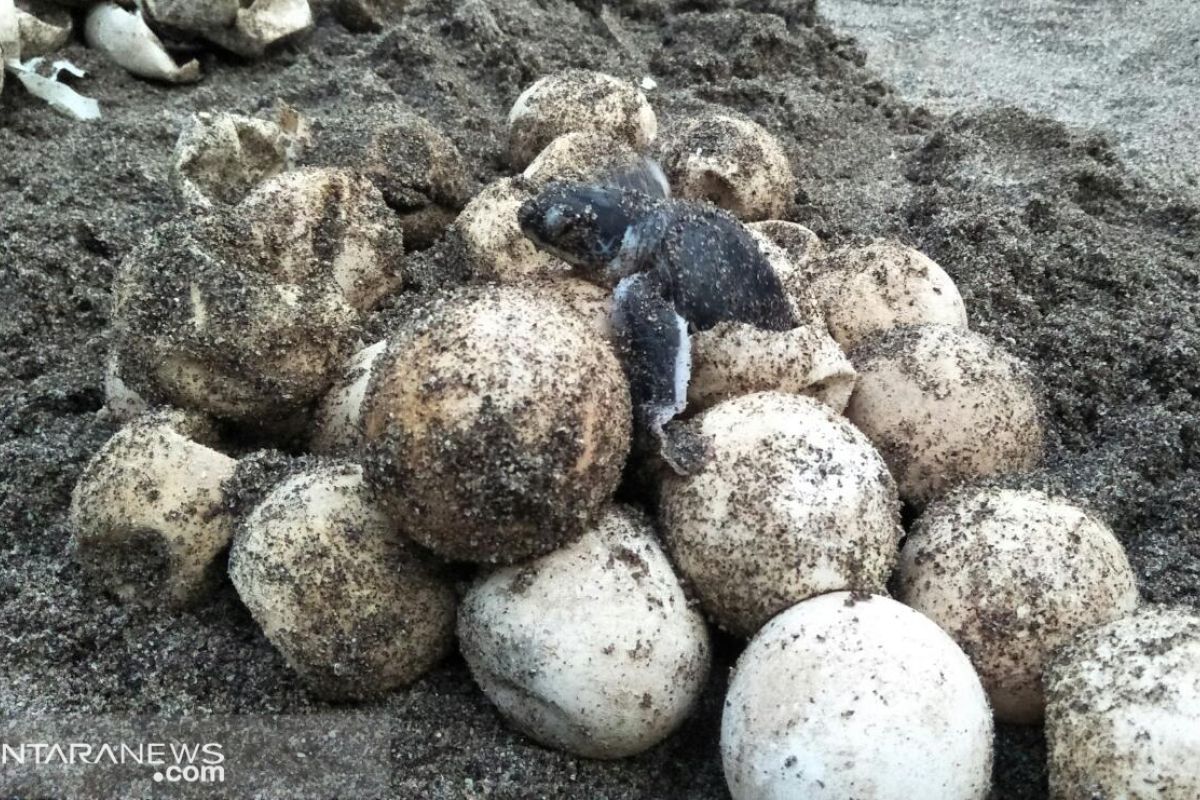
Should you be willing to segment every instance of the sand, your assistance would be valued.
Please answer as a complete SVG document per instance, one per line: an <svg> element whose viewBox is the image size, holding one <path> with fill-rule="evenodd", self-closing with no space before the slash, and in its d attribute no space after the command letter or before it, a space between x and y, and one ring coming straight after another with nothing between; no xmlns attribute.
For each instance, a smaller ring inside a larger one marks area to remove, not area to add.
<svg viewBox="0 0 1200 800"><path fill-rule="evenodd" d="M398 26L379 35L352 35L324 17L310 41L255 64L205 54L206 79L196 87L169 88L135 80L76 44L64 53L93 73L80 87L100 99L106 117L92 126L68 122L11 87L0 101L0 464L0 630L0 714L302 711L316 709L225 584L210 605L181 614L127 608L84 583L67 556L64 515L71 487L83 464L114 430L98 413L111 276L122 257L156 225L176 213L166 182L167 159L182 123L193 111L213 109L265 114L281 98L315 119L317 135L336 141L340 124L373 104L404 102L456 139L480 184L504 172L503 118L520 89L546 71L567 66L598 68L637 81L651 74L659 87L649 94L664 128L688 113L729 106L780 135L802 186L788 215L834 244L879 235L898 237L930 254L959 283L974 326L1029 362L1047 398L1050 443L1046 468L1017 482L1066 490L1102 513L1128 548L1147 599L1200 604L1200 353L1200 210L1127 168L1108 139L1010 108L944 116L903 101L866 63L864 52L798 1L754 0L731 12L723 1L624 0L613 14L586 0L463 0L447 16L444 2L414 0ZM739 645L722 638L711 687L698 714L671 741L643 756L618 763L590 762L539 748L506 729L475 688L458 657L382 705L396 716L396 797L725 798L716 745L722 688ZM1044 798L1043 746L1039 729L1000 729L995 798Z"/></svg>

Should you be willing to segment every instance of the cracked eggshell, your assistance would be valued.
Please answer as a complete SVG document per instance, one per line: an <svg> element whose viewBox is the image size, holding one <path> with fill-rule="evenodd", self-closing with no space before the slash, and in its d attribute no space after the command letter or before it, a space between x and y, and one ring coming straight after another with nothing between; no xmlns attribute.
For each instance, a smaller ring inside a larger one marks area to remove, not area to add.
<svg viewBox="0 0 1200 800"><path fill-rule="evenodd" d="M635 150L643 151L657 134L657 119L644 94L630 83L603 73L583 70L567 70L543 77L527 88L517 99L510 111L508 119L510 164L515 169L523 169L557 137L573 131L592 131L626 143Z"/></svg>
<svg viewBox="0 0 1200 800"><path fill-rule="evenodd" d="M739 659L727 693L721 728L721 751L726 780L734 800L767 800L772 797L823 800L869 797L878 800L985 800L990 788L994 726L985 695L968 659L949 637L925 617L888 598L839 592L800 602L773 619L753 639Z"/></svg>
<svg viewBox="0 0 1200 800"><path fill-rule="evenodd" d="M140 77L172 83L188 83L198 81L201 77L199 62L194 59L180 66L166 50L162 42L146 23L139 11L129 11L113 2L102 2L93 6L87 15L84 27L85 38L89 46L101 52L111 61L131 73Z"/></svg>
<svg viewBox="0 0 1200 800"><path fill-rule="evenodd" d="M304 283L318 274L330 276L349 305L362 312L372 309L402 284L403 237L376 187L366 178L350 171L331 168L303 168L278 175L260 184L236 207L235 214L248 226L248 243L260 257L273 264L273 271L289 283Z"/></svg>
<svg viewBox="0 0 1200 800"><path fill-rule="evenodd" d="M691 336L692 371L687 390L688 410L700 411L731 397L766 391L775 391L809 396L821 401L839 414L843 411L853 391L856 375L853 367L840 348L822 327L801 326L785 331L769 331L738 323L724 323Z"/></svg>
<svg viewBox="0 0 1200 800"><path fill-rule="evenodd" d="M533 192L539 191L550 182L559 181L594 183L638 164L641 158L638 152L625 141L606 134L590 130L568 132L556 138L546 146L522 173L523 179Z"/></svg>
<svg viewBox="0 0 1200 800"><path fill-rule="evenodd" d="M791 204L798 186L786 155L777 139L760 125L745 119L723 115L711 115L686 120L675 134L667 138L663 146L663 168L677 196L682 199L710 202L747 221L763 220L781 216Z"/></svg>
<svg viewBox="0 0 1200 800"><path fill-rule="evenodd" d="M967 316L965 306L956 285L940 266L917 250L895 242L879 241L867 246L841 249L827 258L812 281L812 292L818 301L831 334L849 352L872 334L903 325L938 324L967 329Z"/></svg>
<svg viewBox="0 0 1200 800"><path fill-rule="evenodd" d="M824 247L816 234L807 228L798 224L779 220L768 220L745 224L779 278L791 302L797 318L806 324L825 329L825 320L811 289L816 264L824 252Z"/></svg>
<svg viewBox="0 0 1200 800"><path fill-rule="evenodd" d="M1098 797L1137 800L1190 800L1200 796L1200 731L1196 710L1200 705L1200 615L1191 607L1146 606L1134 614L1084 632L1055 654L1046 672L1046 732L1051 800L1090 800Z"/></svg>
<svg viewBox="0 0 1200 800"><path fill-rule="evenodd" d="M1016 723L1036 723L1043 713L1042 672L1048 655L1077 632L1131 613L1139 603L1135 577L1121 544L1105 524L1087 512L1066 501L1032 490L975 489L957 492L928 507L910 533L900 557L898 599L936 621L972 657L999 720Z"/></svg>
<svg viewBox="0 0 1200 800"><path fill-rule="evenodd" d="M627 508L611 507L582 537L535 561L497 570L475 584L464 599L459 621L459 642L476 681L512 726L543 744L589 758L619 758L642 752L668 737L691 711L704 687L710 663L710 649L705 622L689 603L646 517Z"/></svg>
<svg viewBox="0 0 1200 800"><path fill-rule="evenodd" d="M309 0L255 0L240 3L232 25L207 28L200 32L209 40L238 55L247 58L260 58L268 49L304 35L313 27L314 20Z"/></svg>
<svg viewBox="0 0 1200 800"><path fill-rule="evenodd" d="M386 340L378 342L355 353L344 366L341 375L319 405L314 417L309 445L311 452L319 454L353 454L360 450L362 443L362 412L363 400L373 367L388 346Z"/></svg>
<svg viewBox="0 0 1200 800"><path fill-rule="evenodd" d="M297 156L307 142L306 125L295 111L285 107L280 110L278 122L226 113L195 113L185 125L175 146L170 173L170 183L181 205L194 212L207 212L221 204L231 205L241 201L262 181L291 169Z"/></svg>
<svg viewBox="0 0 1200 800"><path fill-rule="evenodd" d="M237 462L212 448L217 436L210 422L200 415L174 410L144 414L120 429L89 462L74 488L69 513L72 555L81 566L121 599L185 606L201 600L215 584L215 564L233 535L234 523L222 486L233 474Z"/></svg>
<svg viewBox="0 0 1200 800"><path fill-rule="evenodd" d="M710 619L735 635L749 636L783 608L820 593L843 590L883 593L894 563L901 533L896 489L884 463L863 435L821 403L805 396L761 392L722 402L698 417L699 434L709 439L709 459L701 470L687 477L667 474L661 487L660 521L675 563L693 587Z"/></svg>
<svg viewBox="0 0 1200 800"><path fill-rule="evenodd" d="M537 248L521 231L517 214L521 206L532 194L522 181L505 177L487 186L467 204L454 223L451 230L473 275L479 280L513 284L527 279L567 275L572 270L568 264Z"/></svg>
<svg viewBox="0 0 1200 800"><path fill-rule="evenodd" d="M152 403L168 403L244 424L261 425L299 411L324 393L352 348L359 316L329 275L309 275L297 284L269 272L270 265L255 260L239 230L209 221L175 222L159 227L121 263L114 285L113 346L125 384Z"/></svg>
<svg viewBox="0 0 1200 800"><path fill-rule="evenodd" d="M22 60L46 55L58 50L70 40L73 29L73 22L70 12L63 8L40 0L20 0L16 8L16 13L21 43L20 51Z"/></svg>
<svg viewBox="0 0 1200 800"><path fill-rule="evenodd" d="M403 529L421 544L449 559L506 563L547 552L588 527L615 491L630 446L631 414L628 384L610 345L588 328L585 320L559 301L538 293L535 288L489 286L436 297L389 337L389 346L374 368L365 396L363 416L369 477L387 499Z"/></svg>
<svg viewBox="0 0 1200 800"><path fill-rule="evenodd" d="M1023 363L980 335L942 324L898 327L874 336L850 355L860 377L845 413L871 440L892 469L902 498L920 505L956 484L987 476L1018 472L1032 468L1041 458L1043 439L1042 414L1031 373Z"/></svg>
<svg viewBox="0 0 1200 800"><path fill-rule="evenodd" d="M426 555L404 540L382 509L375 504L363 481L361 466L343 463L328 463L304 469L284 479L240 522L229 558L229 574L239 595L268 638L303 679L320 696L337 699L366 698L413 682L440 660L451 647L455 615L455 593Z"/></svg>

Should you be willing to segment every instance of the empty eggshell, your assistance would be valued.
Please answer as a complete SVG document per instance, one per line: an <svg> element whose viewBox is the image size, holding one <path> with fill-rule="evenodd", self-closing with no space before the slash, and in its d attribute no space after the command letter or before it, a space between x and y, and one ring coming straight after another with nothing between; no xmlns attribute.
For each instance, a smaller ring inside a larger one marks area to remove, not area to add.
<svg viewBox="0 0 1200 800"><path fill-rule="evenodd" d="M355 353L344 366L341 375L319 405L314 417L309 445L311 452L319 454L350 454L358 451L362 443L362 412L363 398L374 365L386 348L388 342L380 341Z"/></svg>
<svg viewBox="0 0 1200 800"><path fill-rule="evenodd" d="M742 118L723 115L711 115L686 120L677 132L664 143L663 167L676 195L683 199L711 202L748 221L768 219L782 215L791 204L798 186L786 155L777 139L759 124Z"/></svg>
<svg viewBox="0 0 1200 800"><path fill-rule="evenodd" d="M856 375L851 364L837 344L822 327L801 326L785 331L769 331L738 323L724 323L691 336L692 371L687 391L688 411L700 411L730 397L764 391L774 391L807 395L821 401L838 413L843 411L853 390Z"/></svg>
<svg viewBox="0 0 1200 800"><path fill-rule="evenodd" d="M206 28L200 32L209 40L242 57L251 58L261 57L270 48L301 36L312 28L314 20L309 0L241 0L232 25Z"/></svg>
<svg viewBox="0 0 1200 800"><path fill-rule="evenodd" d="M129 11L112 2L101 2L92 7L85 20L85 37L89 46L101 52L114 63L137 76L174 83L186 83L198 81L201 76L199 62L192 60L181 66L168 54L163 44L142 18L140 11Z"/></svg>
<svg viewBox="0 0 1200 800"><path fill-rule="evenodd" d="M631 414L628 384L612 349L575 311L532 287L489 286L438 297L419 309L389 337L389 346L374 368L365 395L363 417L369 477L385 498L407 534L446 558L490 562L510 562L551 550L589 526L615 491L630 444Z"/></svg>
<svg viewBox="0 0 1200 800"><path fill-rule="evenodd" d="M241 598L270 641L317 694L336 699L371 696L411 683L439 661L451 647L455 614L455 592L424 554L405 540L366 490L359 465L332 463L307 468L283 480L240 522L229 558L230 577Z"/></svg>
<svg viewBox="0 0 1200 800"><path fill-rule="evenodd" d="M514 103L508 118L510 163L516 169L523 169L558 136L574 131L590 131L623 141L640 152L655 138L657 131L656 117L644 94L631 84L603 73L581 70L567 70L543 77L527 88Z"/></svg>
<svg viewBox="0 0 1200 800"><path fill-rule="evenodd" d="M1041 413L1031 374L1020 361L978 334L943 325L901 326L874 336L850 356L860 376L845 415L869 437L891 468L903 499L922 504L957 483L991 475L1016 472L1033 467L1041 457L1043 435Z"/></svg>
<svg viewBox="0 0 1200 800"><path fill-rule="evenodd" d="M177 141L171 164L170 183L181 205L195 212L209 211L219 204L234 204L242 200L259 183L291 168L307 141L306 125L293 109L282 107L277 121L261 119L226 113L200 113L193 115L185 125Z"/></svg>
<svg viewBox="0 0 1200 800"><path fill-rule="evenodd" d="M145 414L124 426L91 460L74 488L69 515L72 534L71 549L76 560L120 597L183 606L199 601L215 584L215 566L233 534L234 523L222 485L233 475L236 461L212 448L217 436L210 422L200 415L173 410Z"/></svg>
<svg viewBox="0 0 1200 800"><path fill-rule="evenodd" d="M797 260L790 251L760 231L756 231L748 224L747 228L754 239L759 249L779 278L793 311L795 317L799 324L822 330L826 328L823 314L811 290L811 276L808 260Z"/></svg>
<svg viewBox="0 0 1200 800"><path fill-rule="evenodd" d="M895 486L883 461L861 433L819 401L798 395L758 393L722 402L698 417L699 433L709 439L709 457L703 468L690 476L666 475L661 489L660 516L665 538L678 568L693 586L706 612L717 624L736 635L748 636L785 607L823 592L846 590L883 592L895 560L901 532Z"/></svg>
<svg viewBox="0 0 1200 800"><path fill-rule="evenodd" d="M479 686L512 725L541 743L589 758L618 758L641 752L667 737L691 711L705 683L711 657L705 622L689 603L646 518L626 508L611 508L582 537L535 561L497 570L475 584L464 599L459 621L459 638L464 656Z"/></svg>
<svg viewBox="0 0 1200 800"><path fill-rule="evenodd" d="M902 325L923 324L941 324L966 329L967 315L963 301L954 283L941 267L917 250L895 242L879 241L867 246L839 250L824 260L812 283L812 291L821 307L830 333L849 352L870 335Z"/></svg>
<svg viewBox="0 0 1200 800"><path fill-rule="evenodd" d="M981 800L988 796L991 775L993 724L985 695L968 659L949 637L925 617L887 598L839 592L799 602L770 621L753 639L739 659L727 693L721 731L721 749L725 775L733 800L843 800L860 797L875 800Z"/></svg>
<svg viewBox="0 0 1200 800"><path fill-rule="evenodd" d="M1090 800L1094 798L1127 798L1131 800L1191 800L1200 796L1200 731L1196 710L1200 705L1200 614L1188 607L1145 606L1134 614L1084 632L1053 656L1046 673L1046 736L1048 748L1050 797L1054 800Z"/></svg>
<svg viewBox="0 0 1200 800"><path fill-rule="evenodd" d="M22 59L29 59L46 55L59 49L70 40L73 28L73 23L70 11L43 0L21 0L17 4L16 13L20 34L21 45L20 50ZM3 71L3 60L0 58L0 71Z"/></svg>
<svg viewBox="0 0 1200 800"><path fill-rule="evenodd" d="M1033 490L976 489L959 491L928 507L911 532L900 555L898 599L930 617L952 636L973 660L999 720L1024 724L1040 720L1043 711L1042 672L1048 655L1077 632L1127 614L1139 603L1135 577L1119 541L1100 520L1068 502Z"/></svg>
<svg viewBox="0 0 1200 800"><path fill-rule="evenodd" d="M467 204L452 226L451 233L462 248L462 253L472 272L479 280L512 283L532 278L565 275L571 271L569 265L536 247L521 231L517 215L521 205L533 195L523 182L505 177L487 186Z"/></svg>

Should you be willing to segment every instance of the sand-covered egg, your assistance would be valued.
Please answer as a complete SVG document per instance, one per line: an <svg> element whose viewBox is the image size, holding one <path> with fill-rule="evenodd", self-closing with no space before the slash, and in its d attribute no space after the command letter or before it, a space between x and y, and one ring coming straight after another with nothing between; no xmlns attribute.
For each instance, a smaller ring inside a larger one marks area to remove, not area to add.
<svg viewBox="0 0 1200 800"><path fill-rule="evenodd" d="M371 481L385 494L405 533L446 558L508 563L553 549L589 525L615 490L630 445L631 415L628 384L610 345L575 311L533 287L491 286L432 299L389 337L389 346L375 366L365 396L363 423Z"/></svg>
<svg viewBox="0 0 1200 800"><path fill-rule="evenodd" d="M844 248L823 259L812 280L812 291L820 306L831 334L849 352L872 334L903 325L940 324L966 329L967 313L961 296L953 281L938 264L917 250L893 241L878 241L865 246Z"/></svg>
<svg viewBox="0 0 1200 800"><path fill-rule="evenodd" d="M724 323L691 336L692 371L687 389L688 411L700 411L731 397L765 391L775 391L807 395L823 402L839 414L843 411L853 391L856 374L849 360L823 327L804 325L785 331L768 331L739 323Z"/></svg>
<svg viewBox="0 0 1200 800"><path fill-rule="evenodd" d="M958 483L986 476L1023 471L1036 465L1042 455L1043 431L1040 405L1031 373L1022 362L979 334L944 325L920 325L895 328L873 337L850 355L858 374L858 383L845 412L848 418L871 439L891 468L903 500L924 503Z"/></svg>
<svg viewBox="0 0 1200 800"><path fill-rule="evenodd" d="M797 183L780 142L767 130L753 121L728 115L715 114L686 120L663 144L662 166L677 196L683 199L710 202L731 212L745 221L765 220L781 216L791 204L797 188Z"/></svg>
<svg viewBox="0 0 1200 800"><path fill-rule="evenodd" d="M533 278L560 277L569 274L570 268L565 262L538 248L522 232L518 218L518 210L534 194L521 179L503 178L488 185L467 204L451 227L450 232L473 276L480 280L504 283L514 283Z"/></svg>
<svg viewBox="0 0 1200 800"><path fill-rule="evenodd" d="M667 475L661 489L661 521L668 546L680 571L693 586L706 612L718 625L738 635L749 636L781 609L814 595L839 590L883 592L895 561L901 531L895 486L883 461L862 434L822 403L806 396L759 392L718 404L697 418L699 434L708 440L709 455L703 469L689 476Z"/></svg>
<svg viewBox="0 0 1200 800"><path fill-rule="evenodd" d="M704 620L690 605L646 517L630 509L613 506L581 537L554 552L533 561L496 570L475 584L464 599L459 619L459 641L477 683L512 725L544 744L590 758L619 758L643 751L667 737L689 713L705 684L711 654Z"/></svg>
<svg viewBox="0 0 1200 800"><path fill-rule="evenodd" d="M146 413L119 430L90 461L74 488L68 519L72 532L71 548L76 561L120 598L182 606L200 600L215 584L215 566L234 533L234 519L223 484L234 475L236 461L213 447L217 438L213 424L201 415L174 410Z"/></svg>
<svg viewBox="0 0 1200 800"><path fill-rule="evenodd" d="M641 155L625 140L590 130L570 131L558 137L548 144L522 173L523 180L534 192L553 181L566 181L588 183L601 182L643 163ZM661 179L665 188L665 177Z"/></svg>
<svg viewBox="0 0 1200 800"><path fill-rule="evenodd" d="M403 235L405 245L410 249L425 249L438 239L470 199L474 187L466 161L454 141L430 121L401 103L379 103L364 108L351 119L337 120L337 134L320 137L311 149L307 163L332 166L356 171L371 181L380 191Z"/></svg>
<svg viewBox="0 0 1200 800"><path fill-rule="evenodd" d="M413 682L448 652L452 641L456 602L454 592L425 554L406 540L370 495L358 465L332 462L306 467L282 480L240 521L230 554L229 568L234 587L270 641L315 692L329 698L356 698L377 694Z"/></svg>
<svg viewBox="0 0 1200 800"><path fill-rule="evenodd" d="M988 794L991 776L993 723L987 700L968 659L949 637L927 618L888 598L839 592L797 603L770 621L750 643L739 659L727 693L721 731L721 749L725 775L734 800L844 800L857 797L884 800L983 800Z"/></svg>
<svg viewBox="0 0 1200 800"><path fill-rule="evenodd" d="M967 651L980 675L998 719L1018 723L1036 722L1043 713L1042 673L1048 655L1077 632L1130 613L1139 603L1135 577L1121 544L1103 522L1076 505L1035 490L983 489L961 490L928 507L906 539L900 559L897 598L933 619Z"/></svg>
<svg viewBox="0 0 1200 800"><path fill-rule="evenodd" d="M246 247L246 231L211 219L194 223L179 221L159 227L121 263L114 283L113 348L120 381L153 404L167 403L250 425L264 425L299 410L322 395L336 375L338 367L351 352L359 313L327 270L279 274L275 265Z"/></svg>
<svg viewBox="0 0 1200 800"><path fill-rule="evenodd" d="M368 179L352 171L330 168L306 168L285 172L262 183L236 207L235 214L248 225L248 246L272 265L272 271L291 283L303 283L319 272L331 278L349 304L362 312L373 308L402 283L403 236L377 188Z"/></svg>
<svg viewBox="0 0 1200 800"><path fill-rule="evenodd" d="M1055 654L1046 671L1046 734L1048 749L1050 797L1054 800L1091 800L1095 798L1126 798L1130 800L1191 800L1200 796L1200 723L1200 615L1193 607L1144 606L1137 613L1086 631Z"/></svg>
<svg viewBox="0 0 1200 800"><path fill-rule="evenodd" d="M548 145L561 135L575 131L592 131L626 142L631 148L642 151L657 135L657 119L644 94L630 83L600 72L572 69L544 76L524 90L514 103L508 116L510 164L516 169L524 169Z"/></svg>

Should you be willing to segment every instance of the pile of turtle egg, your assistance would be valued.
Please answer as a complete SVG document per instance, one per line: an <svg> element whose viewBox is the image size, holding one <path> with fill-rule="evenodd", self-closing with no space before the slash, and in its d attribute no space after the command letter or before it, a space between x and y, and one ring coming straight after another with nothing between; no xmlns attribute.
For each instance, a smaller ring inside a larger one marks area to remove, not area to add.
<svg viewBox="0 0 1200 800"><path fill-rule="evenodd" d="M454 144L407 110L370 116L356 155L297 167L313 138L290 108L275 122L224 115L198 116L181 139L172 176L184 212L126 258L116 280L107 412L126 423L85 470L72 497L73 550L90 577L124 600L180 605L202 601L222 567L267 638L316 695L361 700L412 683L457 645L481 689L511 725L541 743L592 758L627 757L660 743L686 719L709 681L712 625L749 641L733 672L723 713L720 753L734 798L985 798L991 781L993 720L1036 724L1048 712L1052 791L1057 798L1136 796L1200 797L1200 743L1172 704L1200 697L1200 624L1193 613L1140 607L1133 573L1119 542L1100 519L1066 499L997 484L1039 464L1044 429L1033 377L1019 360L971 328L953 279L927 256L893 241L827 249L813 232L783 219L798 189L784 148L765 128L737 115L710 115L675 121L663 134L642 90L605 74L570 71L541 78L516 99L508 119L511 175L477 191ZM779 277L800 323L786 332L727 323L693 335L686 421L709 445L705 463L690 475L677 474L632 449L631 394L608 327L611 295L523 236L516 210L551 180L599 181L645 154L653 155L677 199L716 204L741 218ZM409 274L416 247L427 261L467 265L466 282ZM386 338L361 341L379 307L390 303ZM479 565L469 586L448 578L449 562ZM302 442L291 456L248 448ZM906 534L901 503L917 514Z"/></svg>

